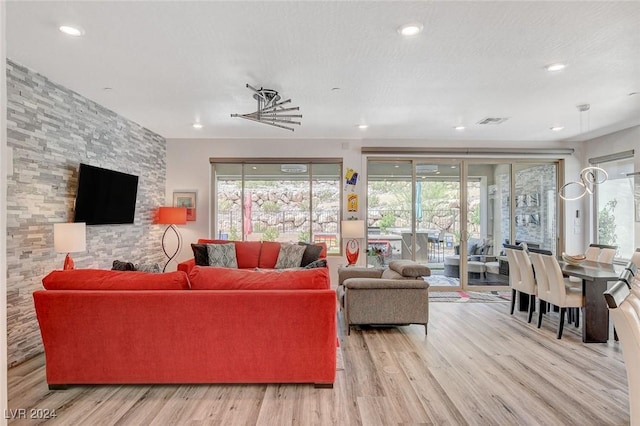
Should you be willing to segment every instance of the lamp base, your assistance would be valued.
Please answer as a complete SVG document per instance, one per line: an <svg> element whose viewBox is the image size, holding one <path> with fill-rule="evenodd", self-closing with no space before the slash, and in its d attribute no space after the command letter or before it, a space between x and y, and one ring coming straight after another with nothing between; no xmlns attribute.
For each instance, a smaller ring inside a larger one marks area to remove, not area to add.
<svg viewBox="0 0 640 426"><path fill-rule="evenodd" d="M69 253L68 252L65 258L63 266L63 270L71 270L75 269L75 265L74 262Z"/></svg>
<svg viewBox="0 0 640 426"><path fill-rule="evenodd" d="M174 224L170 224L165 230L162 237L162 248L164 252L168 259L163 268L162 272L165 272L168 265L178 254L180 252L182 244L182 239L180 234ZM169 229L173 230L176 236L177 240L177 246L172 254L169 254L167 251L165 241L166 236Z"/></svg>
<svg viewBox="0 0 640 426"><path fill-rule="evenodd" d="M352 239L347 242L346 247L346 257L348 264L347 266L354 266L357 262L359 255L359 244L357 240Z"/></svg>

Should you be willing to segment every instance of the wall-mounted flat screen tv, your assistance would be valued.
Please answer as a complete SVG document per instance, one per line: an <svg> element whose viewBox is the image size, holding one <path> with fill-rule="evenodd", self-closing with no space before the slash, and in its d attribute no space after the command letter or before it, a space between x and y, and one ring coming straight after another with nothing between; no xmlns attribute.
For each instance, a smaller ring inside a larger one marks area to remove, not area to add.
<svg viewBox="0 0 640 426"><path fill-rule="evenodd" d="M88 225L119 224L129 224L134 223L138 181L138 176L80 163L79 171L78 189L75 202L75 222L84 222Z"/></svg>

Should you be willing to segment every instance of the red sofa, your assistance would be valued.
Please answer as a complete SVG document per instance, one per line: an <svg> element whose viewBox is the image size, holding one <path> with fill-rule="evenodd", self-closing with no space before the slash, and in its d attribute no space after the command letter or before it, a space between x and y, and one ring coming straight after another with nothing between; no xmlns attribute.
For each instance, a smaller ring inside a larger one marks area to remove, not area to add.
<svg viewBox="0 0 640 426"><path fill-rule="evenodd" d="M221 244L234 243L235 247L238 266L239 269L253 269L257 268L266 269L273 269L276 264L280 250L281 243L266 241L262 242L258 241L235 241L208 239L199 239L197 244ZM184 272L189 273L195 265L195 259L189 259L189 260L179 263L177 269ZM321 258L326 258L327 252L327 247L325 243L314 243L314 245L318 245L323 248L319 256Z"/></svg>
<svg viewBox="0 0 640 426"><path fill-rule="evenodd" d="M335 377L336 355L336 293L330 288L327 268L277 271L245 271L195 266L189 275L181 271L160 274L126 271L88 270L54 271L43 279L44 289L33 293L46 359L46 377L50 388L62 388L72 384L227 383L313 383L318 387L331 387Z"/></svg>

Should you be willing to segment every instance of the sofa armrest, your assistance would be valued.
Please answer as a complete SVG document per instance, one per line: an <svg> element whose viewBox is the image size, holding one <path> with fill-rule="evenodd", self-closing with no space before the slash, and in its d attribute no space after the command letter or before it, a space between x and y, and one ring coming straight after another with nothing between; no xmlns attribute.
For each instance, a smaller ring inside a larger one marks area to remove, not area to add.
<svg viewBox="0 0 640 426"><path fill-rule="evenodd" d="M348 289L429 289L429 284L423 280L378 279L360 278L351 278L344 281L344 286Z"/></svg>
<svg viewBox="0 0 640 426"><path fill-rule="evenodd" d="M189 260L182 262L178 264L177 269L179 271L183 271L188 274L189 274L195 265L195 259L189 259Z"/></svg>
<svg viewBox="0 0 640 426"><path fill-rule="evenodd" d="M380 278L385 268L381 267L372 268L362 267L341 267L338 272L339 276L339 280L338 284L343 285L344 281L348 279L355 278Z"/></svg>

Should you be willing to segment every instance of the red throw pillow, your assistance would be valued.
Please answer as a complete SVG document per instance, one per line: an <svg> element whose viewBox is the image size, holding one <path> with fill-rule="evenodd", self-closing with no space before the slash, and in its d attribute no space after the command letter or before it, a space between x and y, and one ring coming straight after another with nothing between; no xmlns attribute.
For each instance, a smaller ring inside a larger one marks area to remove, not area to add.
<svg viewBox="0 0 640 426"><path fill-rule="evenodd" d="M238 268L255 268L259 266L259 262L261 253L261 249L262 243L258 241L235 241L236 255Z"/></svg>
<svg viewBox="0 0 640 426"><path fill-rule="evenodd" d="M265 241L261 243L262 245L259 263L258 268L267 268L271 269L275 268L280 251L281 243L277 242Z"/></svg>
<svg viewBox="0 0 640 426"><path fill-rule="evenodd" d="M246 270L212 267L195 266L189 274L189 278L192 290L280 290L303 289L330 289L330 284L328 268L276 270Z"/></svg>
<svg viewBox="0 0 640 426"><path fill-rule="evenodd" d="M74 270L59 270L53 271L44 277L42 281L45 289L50 290L188 290L190 287L187 275L184 271L177 271L165 273L152 273L133 271L122 271L91 269L76 269Z"/></svg>

